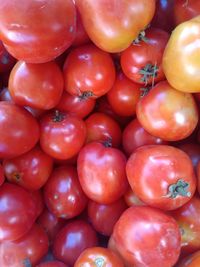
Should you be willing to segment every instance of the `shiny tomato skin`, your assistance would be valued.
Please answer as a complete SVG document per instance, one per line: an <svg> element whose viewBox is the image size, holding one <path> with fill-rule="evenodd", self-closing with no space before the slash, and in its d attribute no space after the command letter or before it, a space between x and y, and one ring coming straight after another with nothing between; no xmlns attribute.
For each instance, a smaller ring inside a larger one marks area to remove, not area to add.
<svg viewBox="0 0 200 267"><path fill-rule="evenodd" d="M43 151L47 154L54 158L63 160L71 158L77 154L85 142L86 134L86 128L85 124L83 120L77 117L70 115L65 112L59 112L56 110L49 113L41 117L40 124L41 129L40 140L40 144Z"/></svg>
<svg viewBox="0 0 200 267"><path fill-rule="evenodd" d="M10 182L15 183L23 187L28 190L37 190L41 188L45 184L49 177L52 171L53 167L53 159L42 151L37 145L36 147L24 154L14 158L5 160L4 159L3 164L4 170L6 177Z"/></svg>
<svg viewBox="0 0 200 267"><path fill-rule="evenodd" d="M0 188L0 230L1 232L0 241L12 241L17 239L21 237L29 231L33 224L35 220L37 212L35 204L30 194L22 188L14 184L4 183Z"/></svg>
<svg viewBox="0 0 200 267"><path fill-rule="evenodd" d="M82 252L81 254L75 263L74 267L91 267L101 265L99 266L110 267L124 267L123 261L112 251L107 248L99 247L92 247L94 248L89 248Z"/></svg>
<svg viewBox="0 0 200 267"><path fill-rule="evenodd" d="M111 235L115 224L119 218L120 216L127 207L127 206L125 202L122 198L108 205L105 205L97 203L91 200L88 203L88 214L89 220L96 231L104 235L109 236Z"/></svg>
<svg viewBox="0 0 200 267"><path fill-rule="evenodd" d="M179 257L181 246L181 239L178 225L174 219L161 211L150 207L135 206L128 209L123 213L114 228L113 234L112 236L117 248L122 256L126 260L134 266L162 267L169 267L174 266Z"/></svg>
<svg viewBox="0 0 200 267"><path fill-rule="evenodd" d="M176 90L172 87L165 81L159 83L153 88L139 101L136 110L137 118L146 131L155 136L167 141L175 141L183 139L189 136L194 130L198 122L198 113L195 101L192 95L193 94L181 92Z"/></svg>
<svg viewBox="0 0 200 267"><path fill-rule="evenodd" d="M188 256L181 260L180 261L176 266L177 267L199 267L200 265L200 251L198 251Z"/></svg>
<svg viewBox="0 0 200 267"><path fill-rule="evenodd" d="M16 61L16 59L14 58L8 53L3 44L1 40L0 43L0 73L4 73L11 70L14 65Z"/></svg>
<svg viewBox="0 0 200 267"><path fill-rule="evenodd" d="M35 146L38 141L39 137L39 127L38 123L34 117L30 113L24 109L10 102L2 101L0 103L0 130L1 134L0 139L0 158L8 158L15 157L27 152Z"/></svg>
<svg viewBox="0 0 200 267"><path fill-rule="evenodd" d="M77 172L75 167L68 165L64 166L54 169L45 186L44 187L44 191L45 203L48 208L56 217L60 217L65 219L69 219L74 217L80 214L85 208L87 204L87 198L84 193L79 182Z"/></svg>
<svg viewBox="0 0 200 267"><path fill-rule="evenodd" d="M133 0L125 1L107 0L101 1L85 0L87 1L76 0L76 4L80 12L85 29L91 40L100 48L108 52L120 52L127 48L138 35L140 31L144 29L148 25L152 18L154 14L155 10L155 0Z"/></svg>
<svg viewBox="0 0 200 267"><path fill-rule="evenodd" d="M63 263L59 261L49 261L47 262L41 263L35 267L69 267Z"/></svg>
<svg viewBox="0 0 200 267"><path fill-rule="evenodd" d="M131 155L127 162L126 169L127 177L130 185L137 197L150 206L166 210L173 210L182 206L190 200L194 194L196 189L196 178L192 164L192 163L188 155L180 149L171 146L163 145L148 145L139 148Z"/></svg>
<svg viewBox="0 0 200 267"><path fill-rule="evenodd" d="M82 220L75 220L66 224L60 231L57 235L54 242L53 247L53 254L55 258L70 266L74 266L75 261L76 261L79 256L86 248L93 247L98 245L97 237L96 233L93 229L89 224Z"/></svg>
<svg viewBox="0 0 200 267"><path fill-rule="evenodd" d="M84 97L83 92L84 94L88 93L90 97L97 98L106 94L110 90L113 85L115 78L115 69L113 61L109 54L101 50L92 44L88 44L73 49L68 55L65 62L64 66L64 70L65 90L72 95L76 95Z"/></svg>
<svg viewBox="0 0 200 267"><path fill-rule="evenodd" d="M146 37L148 41L142 41L138 44L133 44L123 51L121 55L121 61L120 59L122 69L124 73L128 78L137 83L147 85L151 85L156 83L165 79L165 76L163 72L162 65L162 58L164 50L169 38L169 34L163 30L154 28L150 28L146 30L145 38ZM142 70L144 70L149 63L152 66L149 68L145 71L151 73L150 75L141 74ZM154 66L158 70L153 71Z"/></svg>
<svg viewBox="0 0 200 267"><path fill-rule="evenodd" d="M12 267L18 267L27 266L31 264L35 266L47 252L48 250L48 238L46 233L40 225L34 224L30 231L24 235L24 236L19 239L15 241L6 241L1 243L0 246L0 262L1 266Z"/></svg>
<svg viewBox="0 0 200 267"><path fill-rule="evenodd" d="M109 204L114 202L120 198L124 194L126 190L128 185L125 170L126 163L126 159L123 153L119 150L115 148L110 147L106 147L102 144L97 142L93 142L84 146L79 153L77 163L77 167L79 179L83 190L89 199L101 204Z"/></svg>
<svg viewBox="0 0 200 267"><path fill-rule="evenodd" d="M20 1L14 0L7 0L0 3L0 15L1 19L0 26L0 37L9 53L19 60L23 60L30 63L44 63L52 60L64 52L72 43L75 37L76 19L76 12L74 3L70 0L57 0L59 1L49 0L38 1L36 0L26 0Z"/></svg>
<svg viewBox="0 0 200 267"><path fill-rule="evenodd" d="M64 79L61 71L55 62L51 62L40 64L29 64L23 61L18 61L10 73L9 84L8 86L11 96L15 103L22 106L28 106L34 108L48 110L54 108L58 103L61 97L64 85Z"/></svg>

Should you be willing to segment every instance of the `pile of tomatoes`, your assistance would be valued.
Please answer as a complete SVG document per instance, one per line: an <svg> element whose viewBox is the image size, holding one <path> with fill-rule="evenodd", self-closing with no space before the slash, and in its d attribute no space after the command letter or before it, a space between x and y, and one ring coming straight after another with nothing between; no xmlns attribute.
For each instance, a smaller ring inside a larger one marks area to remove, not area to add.
<svg viewBox="0 0 200 267"><path fill-rule="evenodd" d="M0 7L0 267L187 267L200 267L200 131L199 122L200 100L200 2L195 0L31 0L0 0Z"/></svg>

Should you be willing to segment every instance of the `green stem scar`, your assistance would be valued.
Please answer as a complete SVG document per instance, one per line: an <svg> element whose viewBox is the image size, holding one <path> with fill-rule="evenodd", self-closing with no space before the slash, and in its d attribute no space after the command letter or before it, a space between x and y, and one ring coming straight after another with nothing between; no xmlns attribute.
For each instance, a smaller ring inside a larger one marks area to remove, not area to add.
<svg viewBox="0 0 200 267"><path fill-rule="evenodd" d="M171 198L176 198L178 196L191 197L191 192L189 190L189 183L185 182L183 179L179 179L177 182L177 183L170 185L168 189L168 196Z"/></svg>

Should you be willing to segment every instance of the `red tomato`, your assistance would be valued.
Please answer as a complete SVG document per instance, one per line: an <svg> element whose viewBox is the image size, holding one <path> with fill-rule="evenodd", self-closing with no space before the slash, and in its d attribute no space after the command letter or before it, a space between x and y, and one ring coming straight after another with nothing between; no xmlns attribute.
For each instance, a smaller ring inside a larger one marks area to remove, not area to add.
<svg viewBox="0 0 200 267"><path fill-rule="evenodd" d="M84 144L86 136L86 128L85 124L82 120L78 118L63 112L55 110L49 113L42 116L40 123L41 128L40 141L40 145L44 152L53 157L57 159L68 159L76 155Z"/></svg>
<svg viewBox="0 0 200 267"><path fill-rule="evenodd" d="M95 232L89 224L81 220L77 220L70 222L63 228L61 230L57 235L54 242L53 249L53 255L54 255L56 259L60 260L66 264L69 264L70 266L74 266L74 264L77 259L82 252L87 248L97 246L97 237Z"/></svg>
<svg viewBox="0 0 200 267"><path fill-rule="evenodd" d="M129 188L124 195L124 199L126 203L129 207L134 206L146 206L146 204L139 199L136 195L131 188L130 186Z"/></svg>
<svg viewBox="0 0 200 267"><path fill-rule="evenodd" d="M37 122L33 116L29 112L24 109L13 104L11 102L1 101L0 104L0 133L1 131L0 140L0 158L8 158L15 157L27 152L34 147L37 142L39 138L39 126Z"/></svg>
<svg viewBox="0 0 200 267"><path fill-rule="evenodd" d="M138 35L140 31L144 29L148 25L152 18L154 14L155 10L155 0L131 0L127 1L105 0L101 1L87 0L84 1L80 0L76 0L76 4L80 12L83 22L84 27L90 38L95 44L103 50L110 52L118 52L122 51L127 48Z"/></svg>
<svg viewBox="0 0 200 267"><path fill-rule="evenodd" d="M178 263L176 266L177 267L199 267L200 265L200 251L197 252L192 254L188 256L179 262Z"/></svg>
<svg viewBox="0 0 200 267"><path fill-rule="evenodd" d="M94 248L89 248L83 251L75 263L74 267L91 267L95 266L112 267L124 267L124 265L121 259L112 251L106 248L100 247L92 247Z"/></svg>
<svg viewBox="0 0 200 267"><path fill-rule="evenodd" d="M105 94L110 90L113 85L115 78L115 69L113 61L110 55L96 47L92 44L88 44L74 49L70 52L65 61L64 70L65 88L70 94L85 97L90 97L97 98Z"/></svg>
<svg viewBox="0 0 200 267"><path fill-rule="evenodd" d="M189 136L194 130L197 124L198 120L198 113L195 101L192 95L193 94L181 92L176 90L172 87L165 81L159 83L146 95L140 100L137 106L136 114L139 121L146 131L155 136L163 139L169 141L175 141L183 139Z"/></svg>
<svg viewBox="0 0 200 267"><path fill-rule="evenodd" d="M47 235L41 226L34 224L30 231L22 237L19 239L15 241L7 241L0 243L0 265L2 266L11 267L15 267L30 266L34 265L40 261L43 256L47 253L48 249L48 239Z"/></svg>
<svg viewBox="0 0 200 267"><path fill-rule="evenodd" d="M43 196L42 192L41 190L37 190L35 191L30 191L30 194L34 202L36 207L37 207L36 216L37 219L43 211L45 207Z"/></svg>
<svg viewBox="0 0 200 267"><path fill-rule="evenodd" d="M77 163L78 174L81 185L86 195L92 200L98 203L103 204L109 204L114 202L120 198L124 194L126 190L128 185L125 171L126 159L123 153L119 150L115 148L110 147L106 147L102 144L97 142L93 142L83 147L79 153Z"/></svg>
<svg viewBox="0 0 200 267"><path fill-rule="evenodd" d="M107 93L107 97L108 101L112 108L115 113L121 116L131 116L135 115L136 109L136 105L140 98L141 94L140 85L136 84L130 80L121 72L120 72L117 77L113 86L109 92Z"/></svg>
<svg viewBox="0 0 200 267"><path fill-rule="evenodd" d="M7 51L4 46L2 42L0 40L0 73L3 73L11 70L14 65L16 61L17 60L13 58Z"/></svg>
<svg viewBox="0 0 200 267"><path fill-rule="evenodd" d="M179 257L181 246L181 239L178 225L174 219L159 210L148 207L136 206L128 209L124 212L114 227L113 236L116 246L123 258L135 266L161 267L161 266L165 267L174 266Z"/></svg>
<svg viewBox="0 0 200 267"><path fill-rule="evenodd" d="M165 145L150 145L138 148L130 157L127 163L126 170L129 183L134 192L142 201L151 206L166 210L171 210L179 208L190 200L194 194L196 189L196 179L191 161L186 153L174 147Z"/></svg>
<svg viewBox="0 0 200 267"><path fill-rule="evenodd" d="M36 206L30 194L22 188L18 186L8 183L4 183L0 188L0 241L12 241L17 239L21 237L29 231L33 224L35 220L37 211Z"/></svg>
<svg viewBox="0 0 200 267"><path fill-rule="evenodd" d="M0 164L0 186L4 183L5 179L3 166Z"/></svg>
<svg viewBox="0 0 200 267"><path fill-rule="evenodd" d="M125 202L122 198L115 202L108 205L100 204L93 201L89 201L88 206L88 216L91 223L95 230L100 233L104 235L109 236L112 234L113 228L115 224L124 210L128 207L127 206Z"/></svg>
<svg viewBox="0 0 200 267"><path fill-rule="evenodd" d="M200 162L198 162L196 170L197 174L197 188L199 195L200 193Z"/></svg>
<svg viewBox="0 0 200 267"><path fill-rule="evenodd" d="M41 263L35 267L69 267L63 263L59 261L49 261L47 262Z"/></svg>
<svg viewBox="0 0 200 267"><path fill-rule="evenodd" d="M142 146L145 145L163 144L167 144L168 142L162 140L161 138L153 136L146 131L139 122L136 117L136 119L133 119L126 127L123 132L122 138L122 142L123 148L126 153L128 156L132 154L137 148Z"/></svg>
<svg viewBox="0 0 200 267"><path fill-rule="evenodd" d="M71 0L56 0L58 1L48 0L39 1L37 0L21 0L20 2L17 0L6 0L0 3L0 15L1 19L0 24L0 38L4 43L8 52L16 58L31 63L43 63L52 60L64 52L72 43L75 37L76 21L76 12L74 4Z"/></svg>
<svg viewBox="0 0 200 267"><path fill-rule="evenodd" d="M29 64L23 61L18 61L18 62L11 71L9 81L9 91L15 103L22 106L29 106L34 108L47 110L51 109L57 105L61 97L64 85L64 82L62 73L58 66L55 62L51 62L40 64Z"/></svg>
<svg viewBox="0 0 200 267"><path fill-rule="evenodd" d="M37 190L39 189L45 184L51 173L53 168L53 160L50 156L46 155L38 146L31 150L26 153L15 158L10 159L6 160L3 161L3 165L6 178L11 182L15 183L29 190Z"/></svg>
<svg viewBox="0 0 200 267"><path fill-rule="evenodd" d="M86 142L89 143L93 141L106 142L110 143L113 147L119 147L121 143L121 134L122 136L121 130L117 122L111 117L103 113L100 113L96 112L98 113L93 113L85 120L87 131L87 135Z"/></svg>
<svg viewBox="0 0 200 267"><path fill-rule="evenodd" d="M59 217L67 219L72 218L80 214L85 208L87 204L87 199L81 187L79 182L77 173L76 168L68 165L69 166L64 166L54 169L44 188L44 192L45 202L49 210L57 217Z"/></svg>
<svg viewBox="0 0 200 267"><path fill-rule="evenodd" d="M128 78L137 83L143 84L145 85L149 84L153 84L157 82L165 79L164 73L162 69L162 58L165 47L169 38L169 34L163 30L154 28L149 28L151 29L146 30L145 36L145 40L138 41L140 43L134 43L121 53L121 66L124 73Z"/></svg>

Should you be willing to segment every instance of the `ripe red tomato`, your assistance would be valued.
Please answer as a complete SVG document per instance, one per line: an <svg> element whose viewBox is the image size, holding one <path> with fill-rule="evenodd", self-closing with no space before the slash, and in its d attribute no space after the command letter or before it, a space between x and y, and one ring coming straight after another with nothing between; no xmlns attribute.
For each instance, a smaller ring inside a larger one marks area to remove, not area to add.
<svg viewBox="0 0 200 267"><path fill-rule="evenodd" d="M196 189L196 179L192 163L188 155L180 149L171 146L163 145L151 145L138 148L130 157L127 163L126 170L129 183L134 192L142 201L151 206L166 210L171 210L179 208L190 200L194 194Z"/></svg>
<svg viewBox="0 0 200 267"><path fill-rule="evenodd" d="M165 77L162 68L162 58L165 47L169 38L169 34L163 30L154 28L149 28L151 29L146 30L145 39L140 41L136 44L134 43L121 53L121 66L124 73L128 78L137 83L143 84L145 85L149 84L149 85L165 79Z"/></svg>
<svg viewBox="0 0 200 267"><path fill-rule="evenodd" d="M35 0L21 0L20 2L17 0L6 0L0 3L0 15L1 19L0 24L0 38L5 45L8 52L16 58L31 63L44 63L52 60L64 52L72 43L75 37L76 21L76 12L74 3L70 0L45 0L41 1Z"/></svg>
<svg viewBox="0 0 200 267"><path fill-rule="evenodd" d="M79 182L77 172L75 167L67 165L69 166L64 166L54 169L44 188L44 193L45 201L46 205L51 212L57 217L59 217L67 219L72 218L80 214L85 208L87 204L87 198L83 192Z"/></svg>
<svg viewBox="0 0 200 267"><path fill-rule="evenodd" d="M69 267L63 263L59 261L49 261L47 262L41 263L35 267Z"/></svg>
<svg viewBox="0 0 200 267"><path fill-rule="evenodd" d="M79 153L77 163L78 174L81 185L84 191L88 198L98 203L103 204L109 204L114 202L120 198L124 194L126 190L128 185L125 171L126 159L123 153L119 150L111 147L107 147L103 144L96 142L92 142L83 147Z"/></svg>
<svg viewBox="0 0 200 267"><path fill-rule="evenodd" d="M115 69L113 61L109 54L101 50L92 44L81 46L72 50L67 57L64 66L64 70L65 88L70 94L85 97L90 97L97 98L105 94L110 90L113 85L115 78Z"/></svg>
<svg viewBox="0 0 200 267"><path fill-rule="evenodd" d="M111 117L103 113L98 112L94 112L85 120L87 131L87 133L86 142L89 143L93 141L103 142L107 142L111 144L114 147L119 147L121 143L121 135L122 135L120 127L116 121Z"/></svg>
<svg viewBox="0 0 200 267"><path fill-rule="evenodd" d="M114 228L112 237L113 237L117 249L124 258L126 260L134 266L165 267L174 266L179 257L181 246L181 239L178 225L174 219L159 210L148 207L138 206L128 208L124 213L123 213Z"/></svg>
<svg viewBox="0 0 200 267"><path fill-rule="evenodd" d="M95 266L112 267L124 267L124 265L121 259L112 251L106 248L100 247L92 247L94 248L89 248L83 251L75 263L74 267L91 267Z"/></svg>
<svg viewBox="0 0 200 267"><path fill-rule="evenodd" d="M38 190L34 191L29 191L32 199L33 199L34 202L37 209L36 212L36 220L38 217L43 211L45 207L43 196L42 192L41 190Z"/></svg>
<svg viewBox="0 0 200 267"><path fill-rule="evenodd" d="M62 73L58 66L55 62L51 62L40 64L29 64L23 61L17 61L19 62L15 65L10 74L8 87L10 92L11 96L15 103L22 106L27 106L39 109L43 109L46 110L54 108L58 103L61 97L64 85L64 82Z"/></svg>
<svg viewBox="0 0 200 267"><path fill-rule="evenodd" d="M10 102L2 101L0 103L0 133L1 131L0 140L0 158L8 158L15 157L27 152L35 146L38 141L39 137L39 126L36 120L29 112L22 108L17 106Z"/></svg>
<svg viewBox="0 0 200 267"><path fill-rule="evenodd" d="M194 98L192 95L193 94L181 92L176 90L172 87L165 81L157 84L154 88L150 90L148 94L143 97L138 103L136 113L139 121L146 131L155 136L163 139L169 141L175 141L183 139L189 136L194 130L198 122L198 113L196 105Z"/></svg>
<svg viewBox="0 0 200 267"><path fill-rule="evenodd" d="M24 235L24 236L19 239L15 241L7 241L0 243L0 266L13 267L31 266L37 264L46 253L47 253L48 249L48 238L46 233L40 225L34 224L30 231Z"/></svg>
<svg viewBox="0 0 200 267"><path fill-rule="evenodd" d="M140 31L144 29L148 25L152 18L154 14L155 10L155 0L132 0L126 1L106 0L100 1L86 0L84 1L80 0L76 0L76 4L80 12L83 22L84 27L90 38L95 44L103 50L110 52L118 52L122 51L127 48L138 35Z"/></svg>
<svg viewBox="0 0 200 267"><path fill-rule="evenodd" d="M36 212L37 214L36 206L30 194L22 188L14 184L4 183L0 188L0 241L12 241L17 239L21 237L29 231L33 224L36 218Z"/></svg>
<svg viewBox="0 0 200 267"><path fill-rule="evenodd" d="M68 159L76 155L84 144L86 136L86 128L85 124L82 120L77 117L70 115L66 113L57 111L58 110L54 110L49 113L42 116L40 122L41 130L40 139L40 143L41 147L45 153L57 159Z"/></svg>
<svg viewBox="0 0 200 267"><path fill-rule="evenodd" d="M70 222L64 226L57 235L54 242L53 247L53 254L55 258L71 266L74 266L74 264L77 259L82 252L87 248L97 246L98 240L97 242L97 237L95 232L89 224L84 221L80 220L75 220Z"/></svg>
<svg viewBox="0 0 200 267"><path fill-rule="evenodd" d="M36 147L24 154L14 158L5 160L3 162L3 166L6 178L11 182L15 183L29 190L37 190L39 189L45 184L51 173L53 168L53 159L42 151L37 145Z"/></svg>

